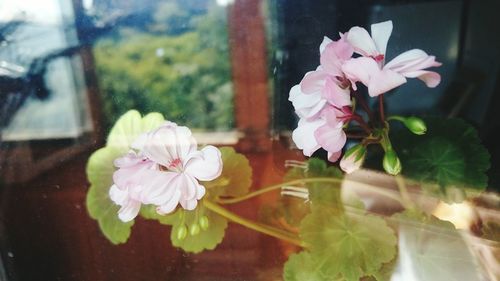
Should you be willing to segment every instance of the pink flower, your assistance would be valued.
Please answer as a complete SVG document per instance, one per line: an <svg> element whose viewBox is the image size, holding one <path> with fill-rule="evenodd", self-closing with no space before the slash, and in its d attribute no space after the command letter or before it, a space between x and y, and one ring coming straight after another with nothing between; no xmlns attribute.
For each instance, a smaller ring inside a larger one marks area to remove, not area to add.
<svg viewBox="0 0 500 281"><path fill-rule="evenodd" d="M366 154L366 147L362 145L359 144L352 147L346 151L340 162L340 166L342 170L349 174L359 169L362 165L364 161Z"/></svg>
<svg viewBox="0 0 500 281"><path fill-rule="evenodd" d="M304 155L310 156L320 148L326 149L329 160L333 162L337 161L346 142L346 135L343 130L343 125L348 121L352 114L350 108L351 104L350 89L350 84L342 72L342 66L353 54L353 47L345 40L345 36L341 33L341 37L337 42L325 37L320 46L320 65L316 70L306 73L302 81L291 89L289 99L292 103L300 119L297 127L294 131L292 137L298 148L303 150Z"/></svg>
<svg viewBox="0 0 500 281"><path fill-rule="evenodd" d="M151 204L156 205L158 214L166 214L174 211L179 203L183 208L189 210L195 209L198 202L205 195L205 188L198 181L209 181L215 179L221 174L222 168L221 152L214 146L206 146L201 151L197 150L197 143L188 127L178 126L170 121L154 130L140 136L132 145L135 150L124 156L115 160L115 165L118 169L113 176L114 185L110 188L110 198L121 207L119 211L119 218L125 222L134 219L137 215L142 204Z"/></svg>
<svg viewBox="0 0 500 281"><path fill-rule="evenodd" d="M319 114L317 118L310 119L302 118L299 120L298 127L292 132L292 139L299 149L302 149L305 156L311 156L314 152L320 148L325 149L328 153L328 157L329 161L334 162L338 160L341 154L342 149L346 142L346 135L342 128L345 122L350 119L352 113L349 107L343 107L342 110L328 104Z"/></svg>
<svg viewBox="0 0 500 281"><path fill-rule="evenodd" d="M363 56L351 59L342 65L342 70L346 76L352 83L352 87L356 89L355 82L360 82L367 86L369 95L373 97L377 96L406 83L406 78L418 78L425 82L428 87L436 87L440 82L440 75L436 72L425 70L430 67L436 67L442 64L435 61L435 57L427 55L424 51L417 49L412 49L401 54L386 64L385 65L386 46L393 29L392 20L371 25L371 37L364 28L358 27L351 28L347 34L347 40L353 47L355 52Z"/></svg>

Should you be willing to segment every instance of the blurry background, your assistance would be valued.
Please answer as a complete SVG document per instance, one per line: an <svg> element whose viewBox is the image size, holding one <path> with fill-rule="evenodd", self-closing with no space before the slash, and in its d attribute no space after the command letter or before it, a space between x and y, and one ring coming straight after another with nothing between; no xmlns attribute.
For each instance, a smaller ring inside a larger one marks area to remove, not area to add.
<svg viewBox="0 0 500 281"><path fill-rule="evenodd" d="M159 111L168 119L192 127L201 143L232 145L250 157L254 172L255 187L277 182L282 178L284 159L304 159L295 149L289 137L298 122L288 99L288 90L319 64L319 45L325 35L333 39L356 24L368 28L371 23L392 19L395 29L388 44L388 60L407 49L420 48L435 56L444 65L437 70L443 77L440 87L429 89L414 79L386 97L388 109L393 113L439 115L464 118L476 127L491 154L490 189L500 186L500 148L496 133L500 127L496 111L500 103L500 33L498 33L500 2L493 0L392 0L320 0L312 1L290 0L35 0L0 0L0 251L1 257L0 280L149 280L153 279L193 280L202 276L210 280L260 280L272 276L265 264L281 265L282 251L273 240L234 226L217 252L184 256L168 244L169 229L139 219L130 241L123 246L114 247L102 237L95 222L88 217L84 203L86 190L85 163L91 152L103 145L108 130L120 115L133 108L143 113ZM250 204L243 215L257 217Z"/></svg>

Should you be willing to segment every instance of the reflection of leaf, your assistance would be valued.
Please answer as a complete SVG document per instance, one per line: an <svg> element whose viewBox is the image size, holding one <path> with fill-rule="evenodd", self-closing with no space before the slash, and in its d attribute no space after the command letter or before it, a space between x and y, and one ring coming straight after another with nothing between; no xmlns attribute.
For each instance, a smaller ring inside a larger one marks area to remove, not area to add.
<svg viewBox="0 0 500 281"><path fill-rule="evenodd" d="M118 219L117 213L120 207L111 201L108 194L110 186L112 185L112 175L115 169L112 161L121 155L121 151L112 147L106 147L100 149L93 153L88 162L87 167L87 171L88 179L91 185L86 198L86 203L87 209L91 217L98 220L99 226L104 235L114 244L125 243L129 236L133 222L124 223Z"/></svg>
<svg viewBox="0 0 500 281"><path fill-rule="evenodd" d="M222 175L213 181L203 183L207 188L209 198L215 198L221 196L228 196L235 197L245 195L248 191L252 182L252 170L248 160L243 154L237 153L232 147L221 147L220 149L222 156L223 168Z"/></svg>
<svg viewBox="0 0 500 281"><path fill-rule="evenodd" d="M198 253L204 250L212 250L222 241L228 223L226 219L219 215L203 208L202 204L201 202L196 210L191 211L187 211L183 209L179 209L171 216L175 216L172 219L173 225L171 233L171 240L173 245L182 249L187 252ZM189 229L194 223L198 223L198 219L201 217L202 213L208 217L209 225L206 230L201 229L199 234L193 236L189 233L184 239L180 240L176 237L180 227L181 227L185 224ZM184 222L183 224L181 216L184 216ZM200 212L197 215L196 212Z"/></svg>
<svg viewBox="0 0 500 281"><path fill-rule="evenodd" d="M463 193L472 189L479 191L484 190L487 184L486 172L489 167L489 154L482 144L474 128L462 120L454 119L425 118L428 130L426 135L417 136L404 129L393 132L391 138L403 164L403 173L407 176L422 182L424 188L449 200L459 201L461 198L450 198L456 197L456 193L459 189ZM436 184L435 188L432 183Z"/></svg>
<svg viewBox="0 0 500 281"><path fill-rule="evenodd" d="M318 262L313 258L315 257L308 252L304 251L297 254L291 255L286 263L285 262L283 277L285 281L323 281L334 280L332 279L328 279L321 275L321 273L318 269Z"/></svg>
<svg viewBox="0 0 500 281"><path fill-rule="evenodd" d="M109 195L109 189L113 183L112 176L115 170L113 161L129 151L131 143L142 133L148 131L157 127L164 122L163 116L158 113L151 113L141 118L140 113L134 110L130 110L117 120L108 137L107 146L98 150L92 154L88 161L86 170L88 179L91 185L87 194L86 203L90 216L98 221L101 230L106 237L114 244L125 243L129 236L134 221L125 223L119 220L117 214L120 207L110 200Z"/></svg>
<svg viewBox="0 0 500 281"><path fill-rule="evenodd" d="M480 280L474 258L469 251L468 247L451 223L440 220L434 217L430 217L423 215L420 217L413 215L406 217L418 219L408 224L408 220L400 222L399 233L399 248L398 279L395 280L449 280L453 281L457 280L466 280L471 281ZM403 214L399 218L407 215Z"/></svg>
<svg viewBox="0 0 500 281"><path fill-rule="evenodd" d="M340 276L349 281L358 281L360 277L376 274L381 268L383 264L391 261L396 253L396 237L392 229L388 227L384 219L371 215L336 215L336 212L326 208L317 208L302 221L300 236L310 246L311 252L319 269L330 281Z"/></svg>

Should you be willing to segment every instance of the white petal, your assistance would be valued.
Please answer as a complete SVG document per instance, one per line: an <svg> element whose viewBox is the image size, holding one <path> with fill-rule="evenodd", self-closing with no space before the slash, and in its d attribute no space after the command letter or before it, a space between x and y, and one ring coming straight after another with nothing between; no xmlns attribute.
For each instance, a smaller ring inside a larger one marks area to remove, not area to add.
<svg viewBox="0 0 500 281"><path fill-rule="evenodd" d="M170 213L175 210L175 209L179 203L180 197L181 199L181 194L180 190L176 189L175 188L175 192L173 193L171 198L165 203L157 208L156 210L158 214L163 215Z"/></svg>
<svg viewBox="0 0 500 281"><path fill-rule="evenodd" d="M375 44L375 43L366 30L366 29L356 26L357 27L352 27L349 31L347 35L347 40L353 47L355 52L359 54L367 57L372 56L377 56L379 53Z"/></svg>
<svg viewBox="0 0 500 281"><path fill-rule="evenodd" d="M374 24L371 25L371 32L372 38L379 53L380 54L385 55L386 53L386 49L388 41L391 35L393 28L393 24L391 20L383 22Z"/></svg>
<svg viewBox="0 0 500 281"><path fill-rule="evenodd" d="M329 43L334 42L331 39L325 36L324 37L322 43L321 43L319 48L320 52L320 54L323 53L324 50Z"/></svg>
<svg viewBox="0 0 500 281"><path fill-rule="evenodd" d="M162 205L169 201L174 195L178 187L175 183L180 174L172 172L159 171L151 170L146 170L148 171L143 171L141 179L139 184L141 185L142 189L138 199L142 201L145 204L149 204Z"/></svg>
<svg viewBox="0 0 500 281"><path fill-rule="evenodd" d="M196 207L198 203L199 202L195 199L192 199L188 200L181 200L180 203L183 208L187 210L194 210Z"/></svg>
<svg viewBox="0 0 500 281"><path fill-rule="evenodd" d="M376 61L371 58L365 57L359 57L346 61L342 67L342 69L348 79L353 82L362 82L366 87L370 83L371 77L377 74L380 70L380 69Z"/></svg>
<svg viewBox="0 0 500 281"><path fill-rule="evenodd" d="M389 62L385 64L384 68L388 68L392 70L400 72L407 68L409 68L421 62L430 56L425 51L418 49L413 49L402 53L393 59Z"/></svg>
<svg viewBox="0 0 500 281"><path fill-rule="evenodd" d="M299 149L303 150L304 156L311 156L314 152L320 148L320 146L316 140L314 133L317 129L325 123L325 120L317 119L312 121L308 121L304 119L299 119L298 127L294 130L292 134L292 138L295 143Z"/></svg>
<svg viewBox="0 0 500 281"><path fill-rule="evenodd" d="M368 85L368 92L371 97L375 97L379 95L387 92L405 83L406 83L406 78L402 75L396 72L387 69L383 69L385 70L380 71L376 74L372 76Z"/></svg>
<svg viewBox="0 0 500 281"><path fill-rule="evenodd" d="M196 156L189 159L186 164L185 168L185 172L199 180L204 181L210 181L216 178L221 174L223 165L220 150L214 146L208 145L201 150L201 153Z"/></svg>
<svg viewBox="0 0 500 281"><path fill-rule="evenodd" d="M118 216L121 221L126 222L133 220L138 214L141 206L141 202L133 200L129 200L128 203L121 207L118 213Z"/></svg>
<svg viewBox="0 0 500 281"><path fill-rule="evenodd" d="M125 205L128 200L128 192L127 190L123 190L119 188L115 185L112 185L109 191L109 195L111 200L118 205L122 206Z"/></svg>

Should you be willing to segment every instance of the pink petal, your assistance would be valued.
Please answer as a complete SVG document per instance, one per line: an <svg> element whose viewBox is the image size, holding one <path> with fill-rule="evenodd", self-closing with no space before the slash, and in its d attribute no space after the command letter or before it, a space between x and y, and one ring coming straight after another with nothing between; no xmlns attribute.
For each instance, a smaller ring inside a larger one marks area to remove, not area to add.
<svg viewBox="0 0 500 281"><path fill-rule="evenodd" d="M337 84L333 79L329 78L326 81L325 86L323 90L323 98L324 98L331 104L338 107L349 106L351 105L350 93L348 89L343 89L339 86Z"/></svg>
<svg viewBox="0 0 500 281"><path fill-rule="evenodd" d="M321 112L321 117L325 120L327 125L331 127L343 127L343 122L338 118L344 116L344 113L340 110L333 106L326 106Z"/></svg>
<svg viewBox="0 0 500 281"><path fill-rule="evenodd" d="M312 121L308 121L304 119L300 119L297 128L293 131L292 135L292 139L299 149L303 150L304 156L311 156L314 152L320 148L320 146L317 142L314 133L317 129L325 123L325 120L317 119Z"/></svg>
<svg viewBox="0 0 500 281"><path fill-rule="evenodd" d="M355 161L357 156L355 153L347 157L345 157L341 159L340 164L340 168L345 172L349 174L359 169L363 163L363 162L361 159L357 161Z"/></svg>
<svg viewBox="0 0 500 281"><path fill-rule="evenodd" d="M375 56L379 55L379 52L374 41L366 30L366 29L357 26L351 28L348 32L346 40L353 46L355 52L361 55L366 57Z"/></svg>
<svg viewBox="0 0 500 281"><path fill-rule="evenodd" d="M384 67L398 72L402 72L419 70L431 67L436 67L441 65L441 63L435 61L435 56L430 56L422 50L418 49L412 49L401 54L396 57L386 64Z"/></svg>
<svg viewBox="0 0 500 281"><path fill-rule="evenodd" d="M202 153L197 157L190 158L187 162L185 168L185 173L189 174L199 180L204 181L209 181L214 179L220 176L222 170L223 162L222 164L221 154L220 150L213 146L209 145L200 150Z"/></svg>
<svg viewBox="0 0 500 281"><path fill-rule="evenodd" d="M379 95L387 92L405 83L406 83L406 78L402 75L396 72L389 70L383 69L385 70L380 71L371 77L370 81L368 85L368 92L371 97L375 97Z"/></svg>
<svg viewBox="0 0 500 281"><path fill-rule="evenodd" d="M376 61L370 58L364 57L359 57L361 58L356 58L348 60L343 64L342 69L348 79L353 82L361 82L367 87L369 83L372 76L376 74L381 71Z"/></svg>
<svg viewBox="0 0 500 281"><path fill-rule="evenodd" d="M333 163L334 162L336 162L340 157L342 153L342 151L338 151L336 152L328 152L328 160Z"/></svg>
<svg viewBox="0 0 500 281"><path fill-rule="evenodd" d="M432 71L420 70L421 71L406 72L403 74L405 77L412 78L418 78L423 81L426 85L428 87L433 88L440 84L441 78L441 76L437 73Z"/></svg>
<svg viewBox="0 0 500 281"><path fill-rule="evenodd" d="M344 147L346 140L346 135L341 125L334 127L325 124L317 129L314 134L317 141L323 148L329 152L336 152L340 151Z"/></svg>
<svg viewBox="0 0 500 281"><path fill-rule="evenodd" d="M388 41L391 35L393 28L393 24L391 20L383 22L374 24L371 25L371 34L376 47L378 51L378 52L377 56L379 54L385 55L386 53L386 49Z"/></svg>
<svg viewBox="0 0 500 281"><path fill-rule="evenodd" d="M152 168L154 164L152 161L142 159L141 157L129 155L119 158L115 160L115 166L121 167L113 173L113 181L120 189L124 189L129 186L133 186L137 185L140 180L142 176L142 171L148 170Z"/></svg>
<svg viewBox="0 0 500 281"><path fill-rule="evenodd" d="M307 95L317 93L321 91L325 83L325 78L326 80L327 75L325 72L320 69L319 68L318 70L307 72L304 77L300 83L302 92Z"/></svg>
<svg viewBox="0 0 500 281"><path fill-rule="evenodd" d="M332 76L344 76L341 70L341 66L343 62L351 57L353 53L353 49L351 45L347 43L345 39L341 38L340 40L329 43L321 54L320 59L321 66L323 70Z"/></svg>

